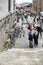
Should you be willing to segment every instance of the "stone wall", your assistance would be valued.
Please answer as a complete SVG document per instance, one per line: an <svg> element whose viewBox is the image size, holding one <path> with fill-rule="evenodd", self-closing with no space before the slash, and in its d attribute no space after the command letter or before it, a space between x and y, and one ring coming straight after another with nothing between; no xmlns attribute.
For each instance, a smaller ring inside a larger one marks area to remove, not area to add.
<svg viewBox="0 0 43 65"><path fill-rule="evenodd" d="M8 39L8 34L6 34L6 31L10 31L12 28L14 24L15 19L16 17L15 18L15 13L10 13L9 15L4 18L0 20L0 50L3 50L5 44Z"/></svg>

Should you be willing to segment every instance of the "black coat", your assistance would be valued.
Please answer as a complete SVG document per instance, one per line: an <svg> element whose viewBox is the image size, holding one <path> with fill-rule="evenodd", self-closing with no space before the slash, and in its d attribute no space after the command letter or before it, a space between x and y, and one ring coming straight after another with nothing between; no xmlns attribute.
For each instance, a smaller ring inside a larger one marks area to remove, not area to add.
<svg viewBox="0 0 43 65"><path fill-rule="evenodd" d="M37 32L42 32L42 28L37 26L37 28L35 28L39 31Z"/></svg>
<svg viewBox="0 0 43 65"><path fill-rule="evenodd" d="M36 40L38 40L38 33L36 34L35 32L33 35L33 39Z"/></svg>

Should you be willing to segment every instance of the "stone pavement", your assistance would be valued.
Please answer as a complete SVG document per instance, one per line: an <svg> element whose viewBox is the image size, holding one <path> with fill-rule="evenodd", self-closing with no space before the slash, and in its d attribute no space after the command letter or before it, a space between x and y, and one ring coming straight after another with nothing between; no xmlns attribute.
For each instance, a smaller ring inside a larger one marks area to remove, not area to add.
<svg viewBox="0 0 43 65"><path fill-rule="evenodd" d="M42 48L40 49L41 48L36 49L38 48L30 49L26 48L28 49L22 49L24 48L21 49L17 48L14 48L10 49L6 50L8 51L0 52L0 65L43 65L43 49Z"/></svg>

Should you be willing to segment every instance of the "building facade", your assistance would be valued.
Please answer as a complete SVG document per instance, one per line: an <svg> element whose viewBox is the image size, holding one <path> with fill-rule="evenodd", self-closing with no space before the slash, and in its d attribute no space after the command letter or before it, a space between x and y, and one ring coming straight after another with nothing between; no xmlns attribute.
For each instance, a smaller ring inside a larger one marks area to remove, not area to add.
<svg viewBox="0 0 43 65"><path fill-rule="evenodd" d="M0 18L1 18L9 14L9 12L12 12L13 14L15 7L15 0L0 0Z"/></svg>
<svg viewBox="0 0 43 65"><path fill-rule="evenodd" d="M39 12L43 11L43 0L33 0L33 4L36 11Z"/></svg>

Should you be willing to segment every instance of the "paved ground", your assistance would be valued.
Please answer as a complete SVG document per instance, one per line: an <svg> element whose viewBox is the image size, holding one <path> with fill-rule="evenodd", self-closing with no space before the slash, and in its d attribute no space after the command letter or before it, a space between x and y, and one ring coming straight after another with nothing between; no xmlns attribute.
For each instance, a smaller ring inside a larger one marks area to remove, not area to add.
<svg viewBox="0 0 43 65"><path fill-rule="evenodd" d="M43 49L36 49L38 48L34 49L36 48L32 49L27 49L29 48L25 49L20 49L14 48L16 49L13 48L6 51L2 52L0 52L0 65L43 65Z"/></svg>
<svg viewBox="0 0 43 65"><path fill-rule="evenodd" d="M17 48L28 48L29 46L28 38L27 34L28 34L26 30L25 32L25 36L23 37L22 35L20 39L20 37L16 40L15 45L14 47Z"/></svg>

